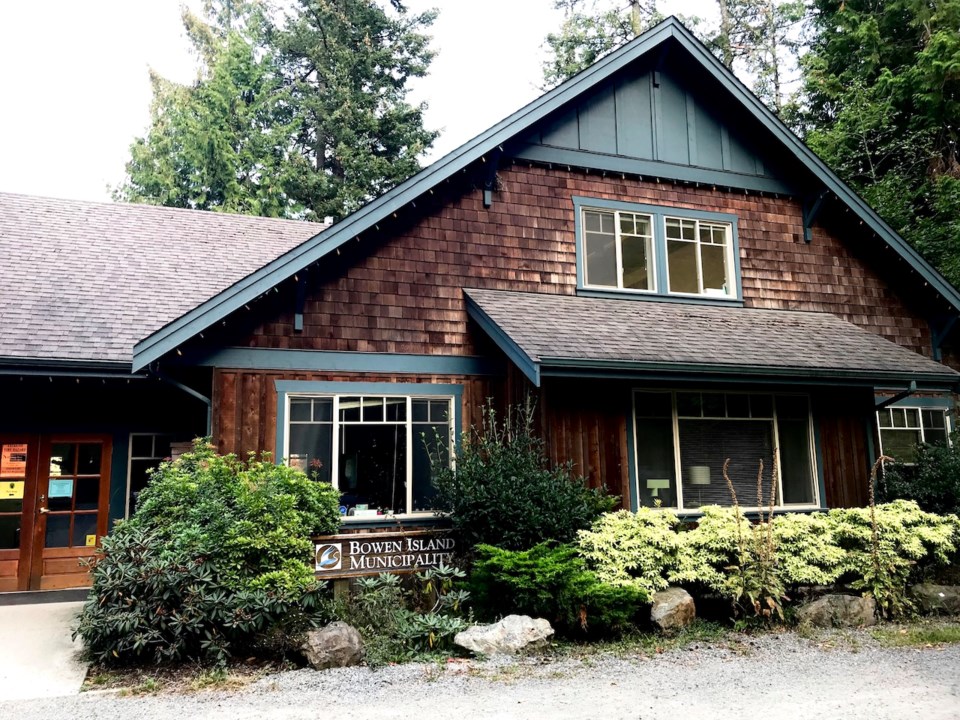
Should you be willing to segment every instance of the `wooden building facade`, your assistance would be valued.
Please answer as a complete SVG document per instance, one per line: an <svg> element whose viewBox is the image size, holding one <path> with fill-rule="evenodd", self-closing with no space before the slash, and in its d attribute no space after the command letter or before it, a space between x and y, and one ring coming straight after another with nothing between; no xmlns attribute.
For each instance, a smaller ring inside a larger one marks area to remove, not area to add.
<svg viewBox="0 0 960 720"><path fill-rule="evenodd" d="M172 437L209 432L221 453L268 452L339 488L345 520L355 530L402 523L420 526L433 521L431 463L450 460L460 435L480 425L487 403L499 410L533 400L538 427L552 463L569 463L591 484L620 496L626 509L659 503L694 517L703 505L730 502L721 474L725 459L743 505L750 506L759 461L777 470L776 507L785 512L864 504L871 464L881 450L907 454L916 442L947 439L959 374L944 360L957 357L952 325L960 313L960 295L729 74L681 24L671 18L330 228L241 217L218 229L226 249L238 234L248 242L245 262L129 335L121 381L180 393L181 413L159 396L132 403L148 414L171 415ZM39 558L50 483L60 481L38 434L34 484L6 517L21 517ZM19 589L43 585L12 538L0 547L0 591L6 566ZM129 502L120 476L103 491L104 525L83 536L99 536ZM112 466L131 461L133 419L111 425ZM11 415L0 427L4 447L20 447L19 422ZM119 390L104 411L132 399ZM106 420L83 425L86 431L105 432ZM215 273L221 254L199 269ZM27 363L7 361L9 377ZM49 432L40 413L34 432Z"/></svg>

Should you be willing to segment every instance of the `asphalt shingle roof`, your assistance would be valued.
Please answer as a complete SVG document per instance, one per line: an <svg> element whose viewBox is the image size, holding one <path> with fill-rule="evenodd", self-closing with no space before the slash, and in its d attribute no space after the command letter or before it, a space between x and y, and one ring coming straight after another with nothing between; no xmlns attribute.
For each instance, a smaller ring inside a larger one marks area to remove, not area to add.
<svg viewBox="0 0 960 720"><path fill-rule="evenodd" d="M321 224L140 205L64 200L0 193L0 358L113 362L131 362L133 344L324 229Z"/></svg>
<svg viewBox="0 0 960 720"><path fill-rule="evenodd" d="M832 314L612 299L471 289L465 291L472 316L493 323L537 366L611 365L705 367L726 371L751 368L751 372L824 376L828 375L899 376L938 377L954 383L960 376L953 370L862 329Z"/></svg>

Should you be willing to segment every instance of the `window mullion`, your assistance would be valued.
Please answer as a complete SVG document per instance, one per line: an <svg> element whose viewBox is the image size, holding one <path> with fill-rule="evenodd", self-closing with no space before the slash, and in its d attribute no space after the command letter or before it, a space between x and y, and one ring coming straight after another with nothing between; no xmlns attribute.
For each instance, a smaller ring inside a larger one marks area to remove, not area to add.
<svg viewBox="0 0 960 720"><path fill-rule="evenodd" d="M406 430L405 435L407 447L405 456L406 474L406 502L404 514L412 512L412 501L413 491L412 487L413 477L413 429L412 398L408 396L407 399ZM428 421L430 411L428 406Z"/></svg>
<svg viewBox="0 0 960 720"><path fill-rule="evenodd" d="M331 443L332 447L331 458L331 484L335 489L340 490L339 485L339 458L341 453L340 442L340 425L339 396L335 395L333 398L332 411L332 417L333 429Z"/></svg>
<svg viewBox="0 0 960 720"><path fill-rule="evenodd" d="M772 397L773 414L772 423L774 450L775 470L777 474L777 486L776 490L777 494L774 505L778 507L783 505L783 484L782 463L780 449L780 441L776 400L776 396ZM762 511L762 508L757 509Z"/></svg>
<svg viewBox="0 0 960 720"><path fill-rule="evenodd" d="M698 291L698 295L704 295L704 288L702 262L702 245L700 235L700 226L699 221L694 221L694 239L696 251L695 253L697 269Z"/></svg>
<svg viewBox="0 0 960 720"><path fill-rule="evenodd" d="M614 226L615 256L616 256L617 270L618 288L622 290L624 286L623 279L623 270L622 251L621 242L622 244L619 212L613 212Z"/></svg>
<svg viewBox="0 0 960 720"><path fill-rule="evenodd" d="M671 391L672 416L674 448L675 471L676 485L677 509L684 509L682 481L681 455L680 448L679 425L676 393Z"/></svg>

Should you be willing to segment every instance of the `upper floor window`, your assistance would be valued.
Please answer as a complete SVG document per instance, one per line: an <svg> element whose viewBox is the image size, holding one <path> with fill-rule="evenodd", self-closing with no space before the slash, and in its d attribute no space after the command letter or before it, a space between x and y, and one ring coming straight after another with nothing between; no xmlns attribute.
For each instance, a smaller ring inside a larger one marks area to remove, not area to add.
<svg viewBox="0 0 960 720"><path fill-rule="evenodd" d="M732 215L672 209L575 197L578 220L579 287L583 290L609 291L715 300L740 300L736 228L736 218Z"/></svg>

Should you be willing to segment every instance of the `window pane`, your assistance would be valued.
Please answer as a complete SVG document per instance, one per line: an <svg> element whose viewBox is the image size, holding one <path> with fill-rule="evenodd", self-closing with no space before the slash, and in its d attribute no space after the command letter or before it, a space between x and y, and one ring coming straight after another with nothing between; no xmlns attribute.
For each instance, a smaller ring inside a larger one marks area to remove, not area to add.
<svg viewBox="0 0 960 720"><path fill-rule="evenodd" d="M776 408L778 420L790 419L807 421L808 416L808 402L805 396L786 396L776 396Z"/></svg>
<svg viewBox="0 0 960 720"><path fill-rule="evenodd" d="M76 480L72 479L68 479L50 478L48 486L48 491L47 508L51 511L70 511L73 507L73 496Z"/></svg>
<svg viewBox="0 0 960 720"><path fill-rule="evenodd" d="M648 262L649 252L647 238L631 236L622 236L621 241L621 252L623 268L623 288L648 290L652 288L652 263Z"/></svg>
<svg viewBox="0 0 960 720"><path fill-rule="evenodd" d="M449 412L450 404L448 400L430 400L430 420L435 423L444 422L448 422L449 418Z"/></svg>
<svg viewBox="0 0 960 720"><path fill-rule="evenodd" d="M70 475L74 474L75 466L75 452L76 446L73 444L52 444L51 453L49 475Z"/></svg>
<svg viewBox="0 0 960 720"><path fill-rule="evenodd" d="M702 402L700 393L677 393L677 412L679 416L698 417L702 417Z"/></svg>
<svg viewBox="0 0 960 720"><path fill-rule="evenodd" d="M783 492L783 504L812 504L815 498L813 484L813 476L810 461L809 426L806 419L783 419L779 414L780 410L778 401L778 417L779 445Z"/></svg>
<svg viewBox="0 0 960 720"><path fill-rule="evenodd" d="M724 247L719 245L701 245L701 263L703 279L703 289L705 294L718 295L727 295L731 294L727 281L726 262L726 251Z"/></svg>
<svg viewBox="0 0 960 720"><path fill-rule="evenodd" d="M0 550L13 549L19 548L21 532L21 515L9 515L7 516L0 516Z"/></svg>
<svg viewBox="0 0 960 720"><path fill-rule="evenodd" d="M132 514L136 509L140 494L149 482L149 470L157 466L159 461L151 459L140 459L138 460L131 460L130 467L130 513Z"/></svg>
<svg viewBox="0 0 960 720"><path fill-rule="evenodd" d="M882 410L878 411L878 416L879 426L882 428L888 428L892 427L892 421L890 416L890 412L887 408Z"/></svg>
<svg viewBox="0 0 960 720"><path fill-rule="evenodd" d="M384 419L384 406L382 397L376 397L374 398L366 397L362 399L363 411L362 418L364 422L382 422Z"/></svg>
<svg viewBox="0 0 960 720"><path fill-rule="evenodd" d="M750 418L749 407L749 396L742 394L735 393L726 395L727 416L731 418Z"/></svg>
<svg viewBox="0 0 960 720"><path fill-rule="evenodd" d="M92 536L95 542L97 531L97 514L82 514L74 516L74 527L72 537L72 547L81 547L88 546L87 543L88 536Z"/></svg>
<svg viewBox="0 0 960 720"><path fill-rule="evenodd" d="M677 507L672 418L667 417L662 419L644 418L636 418L637 464L637 475L639 482L639 503L644 506L653 506L658 499L664 507Z"/></svg>
<svg viewBox="0 0 960 720"><path fill-rule="evenodd" d="M617 287L617 265L615 243L615 236L598 233L585 232L585 252L586 260L585 269L586 275L585 280L587 284L604 286Z"/></svg>
<svg viewBox="0 0 960 720"><path fill-rule="evenodd" d="M914 463L916 456L916 446L921 440L919 430L895 429L883 429L881 433L881 441L884 454L906 463Z"/></svg>
<svg viewBox="0 0 960 720"><path fill-rule="evenodd" d="M892 419L892 426L895 428L902 428L906 427L904 409L896 408L892 408L890 411Z"/></svg>
<svg viewBox="0 0 960 720"><path fill-rule="evenodd" d="M433 483L433 460L445 466L449 465L449 424L419 425L414 430L412 461L413 505L413 512L431 510L436 490Z"/></svg>
<svg viewBox="0 0 960 720"><path fill-rule="evenodd" d="M751 413L753 418L773 418L773 412L772 397L768 395L750 395Z"/></svg>
<svg viewBox="0 0 960 720"><path fill-rule="evenodd" d="M757 475L760 459L764 461L764 494L768 493L773 456L772 422L747 420L734 423L721 420L680 420L679 425L679 437L684 506L688 508L708 504L732 505L732 499L722 475L724 460L730 459L729 474L742 507L753 507L757 505ZM769 501L764 496L764 506Z"/></svg>
<svg viewBox="0 0 960 720"><path fill-rule="evenodd" d="M632 213L620 213L620 226L621 234L629 234L631 235L636 234L635 217Z"/></svg>
<svg viewBox="0 0 960 720"><path fill-rule="evenodd" d="M291 467L295 467L320 481L331 482L332 442L333 424L296 424L289 426L289 455L288 462Z"/></svg>
<svg viewBox="0 0 960 720"><path fill-rule="evenodd" d="M668 241L669 292L699 294L699 286L697 268L697 244L678 241Z"/></svg>
<svg viewBox="0 0 960 720"><path fill-rule="evenodd" d="M100 482L99 478L81 478L76 481L76 487L75 510L94 510L98 508L99 502L99 490Z"/></svg>
<svg viewBox="0 0 960 720"><path fill-rule="evenodd" d="M77 473L83 475L99 475L101 467L101 462L102 446L98 443L78 443L78 462Z"/></svg>
<svg viewBox="0 0 960 720"><path fill-rule="evenodd" d="M702 393L703 413L704 417L722 418L726 416L725 409L724 395L720 393Z"/></svg>
<svg viewBox="0 0 960 720"><path fill-rule="evenodd" d="M919 411L914 408L909 408L904 410L906 423L906 427L911 428L920 428L919 417Z"/></svg>
<svg viewBox="0 0 960 720"><path fill-rule="evenodd" d="M70 539L70 514L60 515L52 515L48 514L46 517L45 547L69 547Z"/></svg>
<svg viewBox="0 0 960 720"><path fill-rule="evenodd" d="M358 421L361 419L360 414L360 397L342 397L339 403L339 412L341 421Z"/></svg>
<svg viewBox="0 0 960 720"><path fill-rule="evenodd" d="M945 418L945 411L941 410L924 410L922 413L923 424L925 429L928 430L932 428L943 429L946 427Z"/></svg>
<svg viewBox="0 0 960 720"><path fill-rule="evenodd" d="M311 415L312 400L300 398L301 399L292 399L290 403L290 420L295 422L298 421L311 421Z"/></svg>
<svg viewBox="0 0 960 720"><path fill-rule="evenodd" d="M389 421L406 421L406 398L386 397L386 419Z"/></svg>
<svg viewBox="0 0 960 720"><path fill-rule="evenodd" d="M412 406L413 422L429 422L429 400L421 399L414 399L412 402Z"/></svg>
<svg viewBox="0 0 960 720"><path fill-rule="evenodd" d="M150 435L131 435L131 451L133 457L154 457L154 453L153 442L154 436Z"/></svg>
<svg viewBox="0 0 960 720"><path fill-rule="evenodd" d="M924 435L926 444L947 444L947 434L945 429L929 428L931 429L925 429Z"/></svg>
<svg viewBox="0 0 960 720"><path fill-rule="evenodd" d="M333 418L333 402L332 398L317 398L313 400L313 418L314 422L332 422Z"/></svg>
<svg viewBox="0 0 960 720"><path fill-rule="evenodd" d="M671 394L666 392L639 392L635 394L635 401L636 415L640 417L672 418L672 409Z"/></svg>
<svg viewBox="0 0 960 720"><path fill-rule="evenodd" d="M406 456L407 446L405 425L361 425L346 425L340 428L342 445L339 460L339 485L342 495L341 503L347 506L348 511L373 510L400 513L406 512Z"/></svg>

